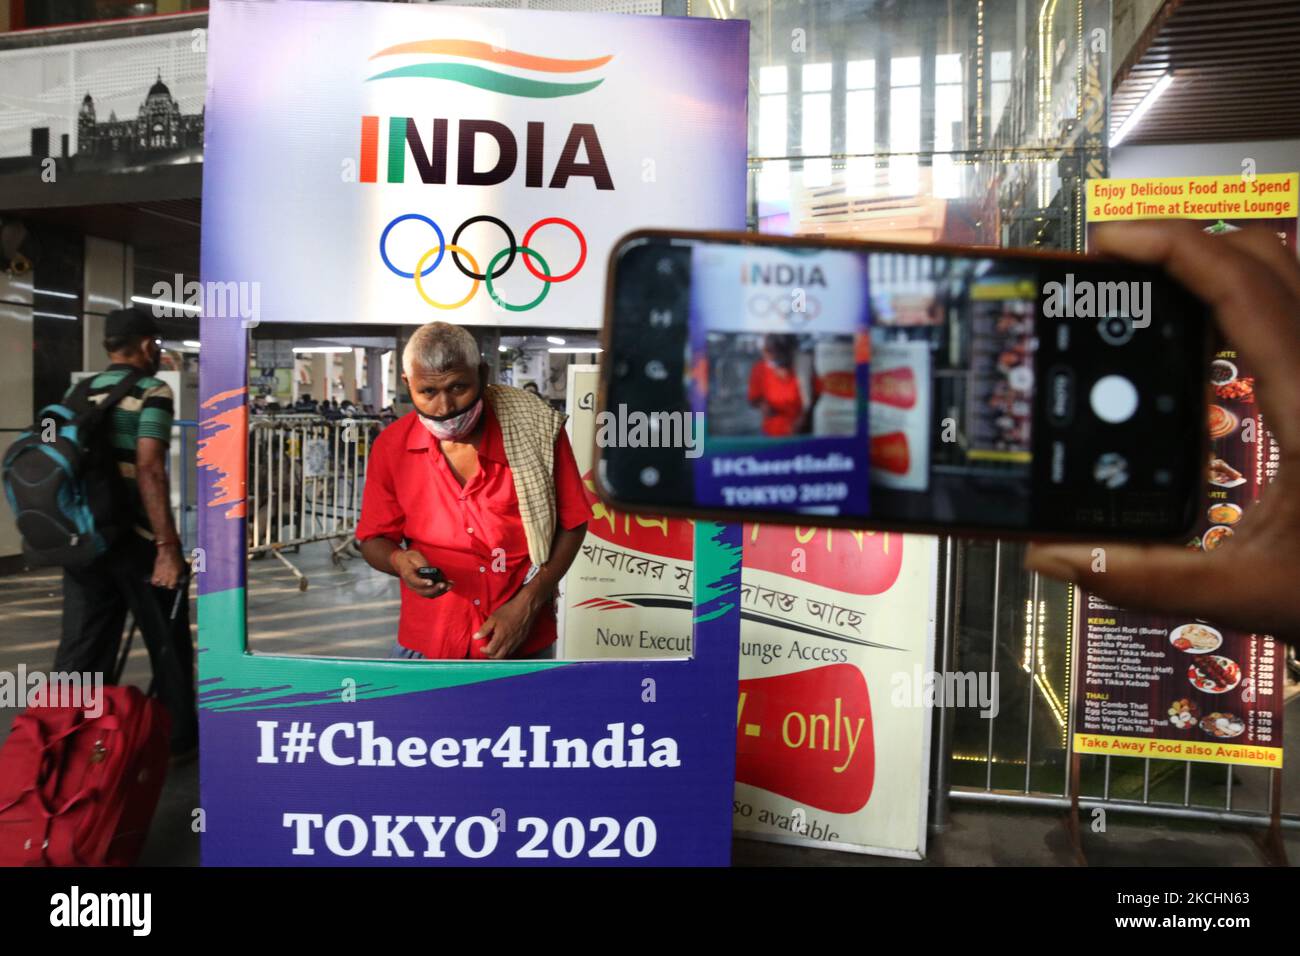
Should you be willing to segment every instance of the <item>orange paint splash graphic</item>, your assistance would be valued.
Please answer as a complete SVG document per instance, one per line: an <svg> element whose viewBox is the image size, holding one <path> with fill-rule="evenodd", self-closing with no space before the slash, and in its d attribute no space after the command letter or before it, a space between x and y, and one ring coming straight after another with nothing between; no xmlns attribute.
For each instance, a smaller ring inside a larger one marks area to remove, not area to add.
<svg viewBox="0 0 1300 956"><path fill-rule="evenodd" d="M208 503L209 507L229 506L223 516L228 520L243 518L246 512L245 504L247 437L247 409L243 397L245 388L238 388L212 396L201 405L205 410L215 408L233 398L237 400L236 404L201 421L202 436L197 443L199 467L219 473L215 482L216 494Z"/></svg>

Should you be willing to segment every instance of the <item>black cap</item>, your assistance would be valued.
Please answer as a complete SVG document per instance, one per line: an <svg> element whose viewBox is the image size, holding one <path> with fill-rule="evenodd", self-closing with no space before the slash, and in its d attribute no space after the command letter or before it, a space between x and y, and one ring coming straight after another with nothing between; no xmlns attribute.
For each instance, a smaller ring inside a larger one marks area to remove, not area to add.
<svg viewBox="0 0 1300 956"><path fill-rule="evenodd" d="M111 312L106 316L104 328L104 339L110 339L140 336L159 336L161 333L156 321L148 309L136 305Z"/></svg>

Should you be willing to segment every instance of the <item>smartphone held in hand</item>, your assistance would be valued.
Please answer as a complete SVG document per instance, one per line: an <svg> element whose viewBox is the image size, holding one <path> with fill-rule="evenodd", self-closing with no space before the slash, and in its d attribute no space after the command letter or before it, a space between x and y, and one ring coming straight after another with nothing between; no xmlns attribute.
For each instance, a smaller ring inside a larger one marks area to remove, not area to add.
<svg viewBox="0 0 1300 956"><path fill-rule="evenodd" d="M439 568L431 566L422 566L416 570L417 576L433 584L437 584L443 582L445 578L442 572Z"/></svg>
<svg viewBox="0 0 1300 956"><path fill-rule="evenodd" d="M623 237L611 257L597 430L597 491L615 508L725 520L1060 538L1174 538L1191 526L1204 477L1209 317L1207 306L1158 269L1079 256L715 233L641 231Z"/></svg>

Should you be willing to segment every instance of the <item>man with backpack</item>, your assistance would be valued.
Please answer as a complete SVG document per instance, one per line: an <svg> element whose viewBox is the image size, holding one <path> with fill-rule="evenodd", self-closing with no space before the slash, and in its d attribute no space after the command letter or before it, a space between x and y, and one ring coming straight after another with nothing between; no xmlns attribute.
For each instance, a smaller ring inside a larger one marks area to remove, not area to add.
<svg viewBox="0 0 1300 956"><path fill-rule="evenodd" d="M97 404L118 399L98 424L120 479L121 527L104 553L83 566L64 566L62 634L54 665L55 671L113 673L127 612L130 608L149 653L158 697L172 717L171 751L174 756L190 756L197 746L198 726L188 608L182 588L187 572L171 510L167 458L174 408L172 389L156 375L163 355L157 324L147 310L132 307L115 311L106 316L104 345L111 363L105 371L69 390L64 403L79 400Z"/></svg>

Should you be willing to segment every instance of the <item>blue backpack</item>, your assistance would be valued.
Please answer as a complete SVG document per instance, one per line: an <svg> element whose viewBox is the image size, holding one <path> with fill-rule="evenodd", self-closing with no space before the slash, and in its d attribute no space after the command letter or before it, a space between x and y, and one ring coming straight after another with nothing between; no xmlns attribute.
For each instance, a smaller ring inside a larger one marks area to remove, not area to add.
<svg viewBox="0 0 1300 956"><path fill-rule="evenodd" d="M99 405L89 400L88 394L95 375L82 380L60 403L44 406L35 423L15 440L3 459L3 485L23 541L24 555L29 566L84 567L104 554L132 520L133 510L113 454L111 428L104 426L107 415L145 374L139 370L128 372Z"/></svg>

